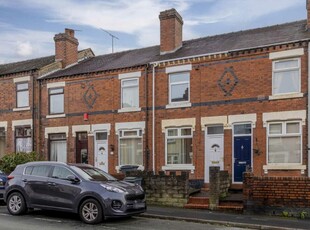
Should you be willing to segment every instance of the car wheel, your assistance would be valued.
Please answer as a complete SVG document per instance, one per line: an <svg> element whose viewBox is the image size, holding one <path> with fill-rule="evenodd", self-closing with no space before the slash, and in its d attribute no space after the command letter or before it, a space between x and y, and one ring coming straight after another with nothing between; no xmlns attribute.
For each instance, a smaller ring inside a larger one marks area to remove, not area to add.
<svg viewBox="0 0 310 230"><path fill-rule="evenodd" d="M11 193L7 201L7 208L10 214L15 215L21 215L25 213L27 209L26 205L25 200L21 193L17 192Z"/></svg>
<svg viewBox="0 0 310 230"><path fill-rule="evenodd" d="M96 224L102 221L103 213L101 206L97 200L93 199L86 199L81 205L79 211L80 218L86 223L89 224Z"/></svg>

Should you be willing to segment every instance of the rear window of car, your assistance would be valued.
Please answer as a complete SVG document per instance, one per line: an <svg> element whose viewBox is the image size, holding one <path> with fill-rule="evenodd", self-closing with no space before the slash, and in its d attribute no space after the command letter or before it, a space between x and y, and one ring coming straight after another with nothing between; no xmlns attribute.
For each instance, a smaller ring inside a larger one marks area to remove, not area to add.
<svg viewBox="0 0 310 230"><path fill-rule="evenodd" d="M51 167L47 165L39 165L37 166L30 166L26 167L25 172L26 175L38 176L42 176L47 177L49 173Z"/></svg>
<svg viewBox="0 0 310 230"><path fill-rule="evenodd" d="M73 169L81 176L85 179L87 180L96 181L113 181L117 180L117 179L105 172L99 169L95 168L84 167L80 167L72 166Z"/></svg>

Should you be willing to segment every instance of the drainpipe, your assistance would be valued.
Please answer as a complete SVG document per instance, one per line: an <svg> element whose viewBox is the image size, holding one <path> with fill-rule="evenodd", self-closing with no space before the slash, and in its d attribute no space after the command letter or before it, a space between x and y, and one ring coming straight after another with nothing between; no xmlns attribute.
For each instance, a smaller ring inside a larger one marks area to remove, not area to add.
<svg viewBox="0 0 310 230"><path fill-rule="evenodd" d="M310 128L310 96L310 42L308 42L308 108L307 115L308 113L307 121L308 141L307 145L308 153L308 165L307 169L308 173L308 177L310 177L310 130L309 132Z"/></svg>
<svg viewBox="0 0 310 230"><path fill-rule="evenodd" d="M146 123L145 130L145 160L146 160L145 164L146 168L145 166L146 171L149 171L149 140L148 125L149 117L148 100L148 70L149 64L147 64L145 68L145 80L144 78L145 84L145 120L145 125Z"/></svg>
<svg viewBox="0 0 310 230"><path fill-rule="evenodd" d="M34 146L35 148L34 144L37 143L37 139L36 141L34 140L36 137L36 131L35 114L36 109L35 96L35 77L33 73L31 74L32 78L32 151L35 151Z"/></svg>
<svg viewBox="0 0 310 230"><path fill-rule="evenodd" d="M158 65L158 63L153 63L152 67L152 160L153 168L152 166L153 172L154 175L155 173L155 69Z"/></svg>

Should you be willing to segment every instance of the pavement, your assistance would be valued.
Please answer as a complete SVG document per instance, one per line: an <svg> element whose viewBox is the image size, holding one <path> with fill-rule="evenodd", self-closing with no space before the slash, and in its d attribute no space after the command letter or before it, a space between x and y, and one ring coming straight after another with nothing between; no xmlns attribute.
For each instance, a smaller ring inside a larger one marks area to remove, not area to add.
<svg viewBox="0 0 310 230"><path fill-rule="evenodd" d="M141 216L151 218L155 218L173 220L179 220L200 223L205 223L217 225L222 225L226 227L235 227L249 229L284 230L310 229L310 220L308 219L305 220L293 218L288 218L276 216L254 215L244 214L240 214L217 212L208 210L196 209L189 209L169 207L160 206L148 205L148 211L140 215Z"/></svg>

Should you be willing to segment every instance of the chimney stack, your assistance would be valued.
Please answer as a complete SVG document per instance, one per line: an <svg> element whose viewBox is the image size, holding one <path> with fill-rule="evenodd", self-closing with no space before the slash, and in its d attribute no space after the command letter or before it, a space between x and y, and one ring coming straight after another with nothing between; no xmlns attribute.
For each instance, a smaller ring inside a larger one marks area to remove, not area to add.
<svg viewBox="0 0 310 230"><path fill-rule="evenodd" d="M78 41L74 36L74 30L66 28L65 33L61 33L57 34L54 36L55 46L55 60L61 60L62 62L63 68L64 68L70 65L78 62Z"/></svg>
<svg viewBox="0 0 310 230"><path fill-rule="evenodd" d="M162 12L161 11L159 16L160 22L160 53L163 54L175 52L177 50L182 47L182 30L183 22L182 18L178 12L174 9L170 9Z"/></svg>

